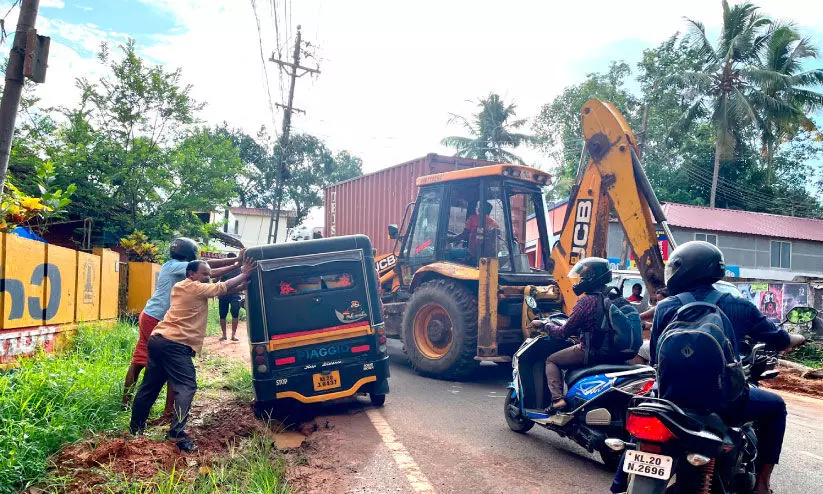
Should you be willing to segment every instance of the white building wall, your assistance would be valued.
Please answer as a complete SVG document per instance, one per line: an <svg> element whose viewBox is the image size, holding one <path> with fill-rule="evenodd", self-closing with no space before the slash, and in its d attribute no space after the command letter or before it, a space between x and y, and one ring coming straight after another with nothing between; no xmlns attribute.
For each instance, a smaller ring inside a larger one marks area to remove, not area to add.
<svg viewBox="0 0 823 494"><path fill-rule="evenodd" d="M226 232L233 235L238 235L242 243L247 247L253 247L267 244L269 231L269 216L265 216L245 214L234 214L230 212L228 216L228 222L226 226ZM286 215L281 215L277 235L277 243L285 242L287 237L287 219ZM214 222L221 224L225 217L223 212L218 212L214 214Z"/></svg>

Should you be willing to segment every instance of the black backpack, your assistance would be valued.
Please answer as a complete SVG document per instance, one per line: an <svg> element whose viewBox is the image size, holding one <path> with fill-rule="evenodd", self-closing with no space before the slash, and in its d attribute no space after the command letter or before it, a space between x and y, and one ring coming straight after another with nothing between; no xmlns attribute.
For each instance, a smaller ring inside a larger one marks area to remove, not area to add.
<svg viewBox="0 0 823 494"><path fill-rule="evenodd" d="M660 336L657 346L658 385L661 398L672 401L682 407L702 411L721 412L727 410L747 395L748 386L738 352L735 331L729 319L716 304L727 294L714 290L702 301L697 301L690 292L677 295L682 305Z"/></svg>
<svg viewBox="0 0 823 494"><path fill-rule="evenodd" d="M602 298L603 304L603 319L599 328L594 328L594 334L590 336L587 342L588 353L601 363L624 362L635 357L642 343L642 326L639 314L635 307L623 298L619 296L613 300L605 293Z"/></svg>

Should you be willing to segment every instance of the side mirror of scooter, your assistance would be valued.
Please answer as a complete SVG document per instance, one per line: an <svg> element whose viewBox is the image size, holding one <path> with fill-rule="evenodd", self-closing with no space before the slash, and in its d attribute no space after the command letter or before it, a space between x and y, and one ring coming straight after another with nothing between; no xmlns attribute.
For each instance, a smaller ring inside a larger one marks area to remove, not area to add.
<svg viewBox="0 0 823 494"><path fill-rule="evenodd" d="M796 306L786 314L786 321L793 324L804 324L812 321L816 318L818 313L817 310L811 307L803 306Z"/></svg>

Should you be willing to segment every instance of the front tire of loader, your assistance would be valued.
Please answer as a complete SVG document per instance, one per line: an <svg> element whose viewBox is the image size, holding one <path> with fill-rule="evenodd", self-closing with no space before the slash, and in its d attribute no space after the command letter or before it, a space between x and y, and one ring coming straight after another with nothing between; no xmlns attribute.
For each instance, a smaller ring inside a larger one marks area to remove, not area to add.
<svg viewBox="0 0 823 494"><path fill-rule="evenodd" d="M413 368L422 375L436 378L456 380L469 376L480 364L475 359L477 348L477 298L463 286L453 281L440 279L424 283L413 293L404 312L402 331L402 337L406 352Z"/></svg>

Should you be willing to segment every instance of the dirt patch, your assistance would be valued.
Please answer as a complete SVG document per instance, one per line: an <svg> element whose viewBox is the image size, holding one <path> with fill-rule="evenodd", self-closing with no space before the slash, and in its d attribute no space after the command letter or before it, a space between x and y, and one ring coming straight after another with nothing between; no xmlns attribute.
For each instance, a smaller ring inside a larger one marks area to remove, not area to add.
<svg viewBox="0 0 823 494"><path fill-rule="evenodd" d="M290 454L287 476L294 492L323 492L327 494L352 492L347 481L356 478L367 468L367 464L374 455L374 450L381 444L376 432L368 419L362 413L362 409L355 404L349 411L338 415L317 417L313 422L303 424L301 431L305 434L311 434L301 449Z"/></svg>
<svg viewBox="0 0 823 494"><path fill-rule="evenodd" d="M250 404L224 399L216 398L197 401L190 420L189 434L199 447L199 451L189 454L183 454L172 441L156 441L146 437L133 437L125 433L115 437L98 437L69 445L53 458L54 472L57 476L72 477L71 483L65 488L67 492L93 493L104 492L107 478L120 475L135 479L150 479L160 472L174 469L192 476L196 475L199 466L208 465L219 455L225 454L232 444L255 433L273 436L272 430L264 423L256 419ZM159 434L169 425L160 423L155 431Z"/></svg>
<svg viewBox="0 0 823 494"><path fill-rule="evenodd" d="M785 367L781 367L779 375L774 379L763 381L760 384L765 388L786 391L794 393L823 399L823 380L819 379L808 379L801 377L801 371Z"/></svg>
<svg viewBox="0 0 823 494"><path fill-rule="evenodd" d="M203 353L210 355L216 355L237 361L241 361L247 365L251 364L251 358L249 346L248 334L245 321L240 321L238 328L237 336L240 341L236 342L229 340L220 340L220 336L207 336L204 341L203 348ZM231 333L230 328L227 332Z"/></svg>

